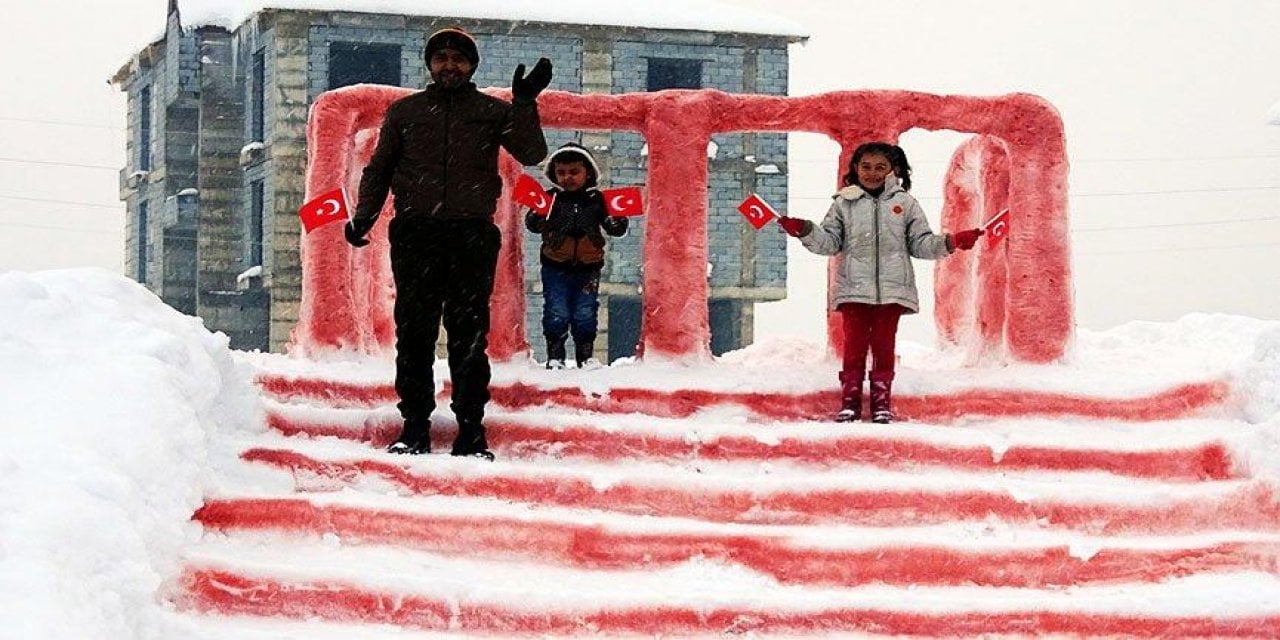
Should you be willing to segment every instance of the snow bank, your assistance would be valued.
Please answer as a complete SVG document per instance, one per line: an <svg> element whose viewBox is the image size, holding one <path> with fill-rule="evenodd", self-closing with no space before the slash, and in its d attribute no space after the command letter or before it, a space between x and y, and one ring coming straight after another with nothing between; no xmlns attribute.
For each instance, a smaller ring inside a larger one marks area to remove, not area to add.
<svg viewBox="0 0 1280 640"><path fill-rule="evenodd" d="M1238 384L1243 400L1243 406L1246 418L1252 422L1259 423L1279 417L1280 411L1280 327L1276 327L1258 337L1251 359L1240 377Z"/></svg>
<svg viewBox="0 0 1280 640"><path fill-rule="evenodd" d="M216 431L263 428L262 410L247 373L232 361L225 335L207 332L200 320L177 313L140 285L105 269L0 274L0 484L0 627L12 638L162 638L157 588L176 568L178 550L197 532L188 517L199 506L206 483L208 438Z"/></svg>

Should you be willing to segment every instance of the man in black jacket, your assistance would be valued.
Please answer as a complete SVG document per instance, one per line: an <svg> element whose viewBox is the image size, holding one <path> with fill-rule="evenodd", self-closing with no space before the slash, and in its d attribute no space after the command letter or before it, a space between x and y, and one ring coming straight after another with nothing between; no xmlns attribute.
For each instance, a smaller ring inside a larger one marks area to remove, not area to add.
<svg viewBox="0 0 1280 640"><path fill-rule="evenodd" d="M536 106L536 97L552 78L551 61L542 57L526 77L524 64L518 65L512 81L513 100L510 104L479 92L470 80L480 59L474 38L460 29L443 29L428 38L426 57L432 81L425 90L394 102L386 112L377 147L361 178L357 210L345 230L347 241L358 248L369 243L365 236L374 224L390 190L394 195L395 215L388 229L393 277L396 287L396 390L405 427L391 452L417 454L430 452L430 416L435 407L433 378L434 350L442 318L448 336L447 347L452 388L452 409L459 424L452 455L491 458L482 421L489 394L490 368L486 353L490 302L501 235L492 218L502 184L498 169L498 147L504 148L518 161L528 166L540 162L548 153Z"/></svg>

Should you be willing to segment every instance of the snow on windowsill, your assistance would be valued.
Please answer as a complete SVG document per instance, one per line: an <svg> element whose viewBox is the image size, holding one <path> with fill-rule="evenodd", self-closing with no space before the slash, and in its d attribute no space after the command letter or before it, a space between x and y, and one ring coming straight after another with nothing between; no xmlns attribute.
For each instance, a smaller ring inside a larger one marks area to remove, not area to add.
<svg viewBox="0 0 1280 640"><path fill-rule="evenodd" d="M243 283L253 278L261 278L263 271L263 267L260 265L256 265L249 268L236 276L237 285Z"/></svg>

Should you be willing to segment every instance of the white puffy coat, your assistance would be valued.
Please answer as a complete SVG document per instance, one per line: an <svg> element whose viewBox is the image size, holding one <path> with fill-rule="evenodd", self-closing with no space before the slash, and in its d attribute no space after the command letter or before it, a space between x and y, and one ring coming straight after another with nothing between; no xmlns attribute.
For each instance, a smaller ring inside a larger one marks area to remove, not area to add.
<svg viewBox="0 0 1280 640"><path fill-rule="evenodd" d="M920 311L914 273L910 258L939 259L949 255L955 250L947 236L933 233L918 201L901 187L892 175L886 182L884 191L877 199L855 185L839 190L822 224L808 224L808 233L799 240L805 248L818 255L841 255L830 302L833 311L841 303L900 304L912 313Z"/></svg>

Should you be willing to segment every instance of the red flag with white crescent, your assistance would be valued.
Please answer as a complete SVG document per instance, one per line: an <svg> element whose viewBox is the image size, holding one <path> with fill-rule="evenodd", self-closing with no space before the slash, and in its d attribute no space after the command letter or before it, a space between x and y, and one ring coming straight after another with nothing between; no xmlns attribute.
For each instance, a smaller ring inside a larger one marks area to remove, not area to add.
<svg viewBox="0 0 1280 640"><path fill-rule="evenodd" d="M638 216L644 214L641 191L640 187L622 187L613 189L607 189L602 192L609 216Z"/></svg>
<svg viewBox="0 0 1280 640"><path fill-rule="evenodd" d="M985 232L988 247L994 247L1009 234L1010 229L1009 224L1009 209L1005 208L985 223L982 228Z"/></svg>
<svg viewBox="0 0 1280 640"><path fill-rule="evenodd" d="M546 216L550 213L554 197L548 194L537 180L525 173L521 173L513 188L512 197L516 202L527 207L539 215Z"/></svg>
<svg viewBox="0 0 1280 640"><path fill-rule="evenodd" d="M345 223L349 216L348 200L344 188L338 188L322 194L303 205L298 212L305 232L309 233L319 227L332 222L341 221Z"/></svg>
<svg viewBox="0 0 1280 640"><path fill-rule="evenodd" d="M758 230L770 221L778 216L777 212L765 201L755 193L751 193L738 207L738 211L742 214L753 227Z"/></svg>

